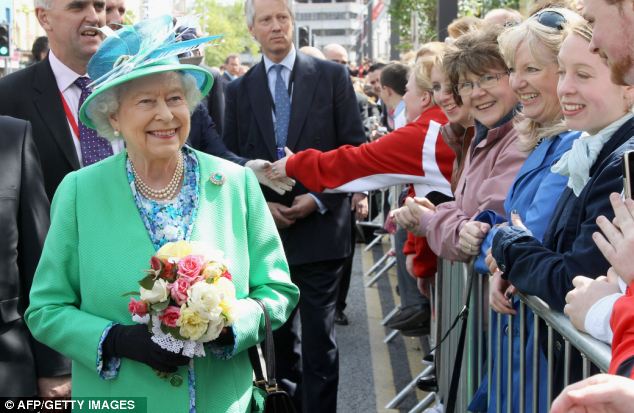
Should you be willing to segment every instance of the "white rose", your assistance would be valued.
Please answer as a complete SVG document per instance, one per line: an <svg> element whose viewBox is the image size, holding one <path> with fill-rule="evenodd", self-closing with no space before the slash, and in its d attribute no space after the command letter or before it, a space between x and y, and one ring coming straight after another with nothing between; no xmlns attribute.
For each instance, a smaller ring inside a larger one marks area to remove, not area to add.
<svg viewBox="0 0 634 413"><path fill-rule="evenodd" d="M187 306L198 313L203 317L209 320L213 317L219 315L221 311L219 307L221 297L218 290L215 286L205 282L198 282L189 288L189 298L187 302Z"/></svg>
<svg viewBox="0 0 634 413"><path fill-rule="evenodd" d="M220 334L225 325L222 317L218 316L216 317L212 317L209 321L207 330L197 341L204 342L208 342L216 339Z"/></svg>
<svg viewBox="0 0 634 413"><path fill-rule="evenodd" d="M140 296L141 300L145 301L151 304L153 304L167 300L168 296L167 282L163 279L157 279L154 283L153 287L150 291L141 287L140 290Z"/></svg>
<svg viewBox="0 0 634 413"><path fill-rule="evenodd" d="M221 295L221 299L229 300L233 300L236 296L235 287L232 281L224 277L219 277L214 284L218 290Z"/></svg>

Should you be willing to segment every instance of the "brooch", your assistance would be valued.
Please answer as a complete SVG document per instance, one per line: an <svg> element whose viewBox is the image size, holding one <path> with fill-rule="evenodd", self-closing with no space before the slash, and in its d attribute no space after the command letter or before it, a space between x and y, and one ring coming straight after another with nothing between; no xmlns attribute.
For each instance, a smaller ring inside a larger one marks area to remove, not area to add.
<svg viewBox="0 0 634 413"><path fill-rule="evenodd" d="M209 179L214 185L218 185L219 186L225 183L225 178L223 174L219 172L215 172L211 174Z"/></svg>

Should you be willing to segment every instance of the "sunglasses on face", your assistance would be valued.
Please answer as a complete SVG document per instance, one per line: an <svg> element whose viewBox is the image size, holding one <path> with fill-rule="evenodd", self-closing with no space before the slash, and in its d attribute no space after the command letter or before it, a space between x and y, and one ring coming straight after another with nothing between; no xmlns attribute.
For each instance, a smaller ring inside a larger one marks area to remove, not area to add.
<svg viewBox="0 0 634 413"><path fill-rule="evenodd" d="M560 13L556 11L550 10L544 10L546 11L539 12L531 16L530 18L534 18L541 24L547 27L559 30L563 30L564 26L567 22L564 16Z"/></svg>

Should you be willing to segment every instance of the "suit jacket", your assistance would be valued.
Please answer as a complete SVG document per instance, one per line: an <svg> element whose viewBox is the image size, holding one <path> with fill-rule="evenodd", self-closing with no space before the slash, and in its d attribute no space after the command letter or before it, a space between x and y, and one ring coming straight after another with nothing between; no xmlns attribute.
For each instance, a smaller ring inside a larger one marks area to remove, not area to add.
<svg viewBox="0 0 634 413"><path fill-rule="evenodd" d="M34 340L24 323L23 314L29 302L28 297L36 267L49 224L49 204L44 189L38 154L32 139L30 126L27 122L7 117L0 117L0 162L2 169L0 176L0 257L0 265L3 269L0 284L0 396L29 397L37 394L37 377L46 377L70 374L70 362Z"/></svg>
<svg viewBox="0 0 634 413"><path fill-rule="evenodd" d="M97 372L97 352L102 334L111 323L133 324L127 308L128 298L121 295L128 291L138 291L138 281L155 250L135 203L126 175L125 154L121 153L68 175L61 184L51 207L51 225L31 292L31 304L26 313L27 324L38 339L63 352L73 360L73 397L147 397L148 412L188 412L187 366L181 367L178 373L185 379L182 385L173 387L168 380L158 378L150 366L124 358L115 379L103 380ZM264 338L263 315L258 305L247 297L257 297L266 304L274 329L285 322L298 300L298 288L291 283L288 268L274 224L252 171L226 161L196 151L200 170L199 200L191 240L202 241L225 254L236 291L238 316L233 326L236 337L235 353L224 361L211 354L195 358L197 412L247 412L252 390L252 371L246 349ZM207 177L219 171L226 178L223 185L214 185Z"/></svg>
<svg viewBox="0 0 634 413"><path fill-rule="evenodd" d="M32 126L34 140L41 157L41 162L46 192L50 201L53 196L58 185L66 174L81 167L78 159L69 125L61 102L59 90L48 59L47 58L40 62L0 79L0 115L6 115L21 119L28 120Z"/></svg>
<svg viewBox="0 0 634 413"><path fill-rule="evenodd" d="M191 127L187 142L193 148L212 155L217 156L232 162L243 165L247 162L247 159L240 157L228 150L222 139L216 129L214 120L209 114L206 107L201 103L195 109L191 117Z"/></svg>
<svg viewBox="0 0 634 413"><path fill-rule="evenodd" d="M319 60L298 51L295 62L290 121L288 131L287 146L295 152L311 148L327 151L345 144L358 145L366 141L353 88L346 67L332 62ZM230 83L225 91L226 107L223 137L228 149L239 155L251 159L259 158L273 161L277 159L270 91L263 61L253 67L243 76ZM351 254L350 229L350 206L348 196L344 194L321 194L316 195L328 210L325 214L315 212L286 229L279 230L289 262L293 265L343 258ZM298 182L290 193L280 196L267 188L263 189L266 200L290 206L295 197L309 191Z"/></svg>

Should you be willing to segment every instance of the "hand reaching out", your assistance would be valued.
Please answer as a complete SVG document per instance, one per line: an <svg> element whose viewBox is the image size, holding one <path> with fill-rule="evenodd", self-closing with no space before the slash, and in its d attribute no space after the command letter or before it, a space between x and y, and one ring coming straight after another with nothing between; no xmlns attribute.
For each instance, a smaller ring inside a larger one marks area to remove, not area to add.
<svg viewBox="0 0 634 413"><path fill-rule="evenodd" d="M284 148L286 156L278 160L271 164L271 168L267 172L267 177L271 179L281 179L287 177L286 170L286 164L289 158L295 154L287 147Z"/></svg>
<svg viewBox="0 0 634 413"><path fill-rule="evenodd" d="M272 178L268 176L273 164L267 161L259 159L249 161L244 165L254 171L259 183L270 188L280 195L284 195L284 193L291 190L295 183L294 180L285 176L277 178Z"/></svg>
<svg viewBox="0 0 634 413"><path fill-rule="evenodd" d="M420 218L425 214L431 214L435 212L436 208L427 198L414 198L410 197L406 199L403 207L393 210L390 214L398 225L417 236L423 236L425 235L422 228L420 228Z"/></svg>

